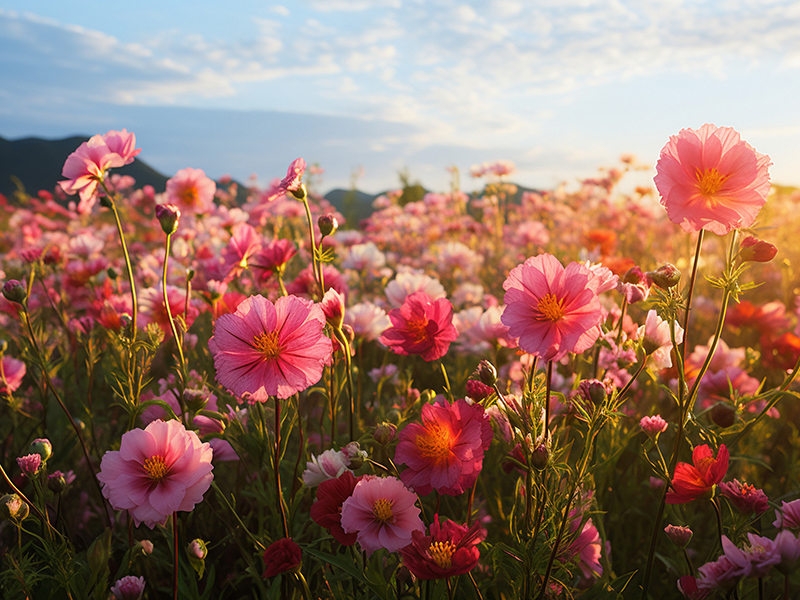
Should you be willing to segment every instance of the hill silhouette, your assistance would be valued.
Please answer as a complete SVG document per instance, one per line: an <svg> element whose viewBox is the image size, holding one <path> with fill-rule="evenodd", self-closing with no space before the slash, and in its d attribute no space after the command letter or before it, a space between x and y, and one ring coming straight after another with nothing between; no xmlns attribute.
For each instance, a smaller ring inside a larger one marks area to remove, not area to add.
<svg viewBox="0 0 800 600"><path fill-rule="evenodd" d="M83 142L90 136L73 136L64 139L50 140L32 137L15 140L9 140L0 136L0 193L11 199L20 186L30 195L35 195L40 190L52 192L58 183L64 179L61 173L66 158ZM376 196L356 190L333 189L325 195L326 199L355 226L372 212L372 203ZM164 190L168 177L159 172L142 160L140 155L134 162L123 167L114 169L114 173L129 175L135 179L137 186L152 185L158 193ZM245 189L240 184L240 190Z"/></svg>

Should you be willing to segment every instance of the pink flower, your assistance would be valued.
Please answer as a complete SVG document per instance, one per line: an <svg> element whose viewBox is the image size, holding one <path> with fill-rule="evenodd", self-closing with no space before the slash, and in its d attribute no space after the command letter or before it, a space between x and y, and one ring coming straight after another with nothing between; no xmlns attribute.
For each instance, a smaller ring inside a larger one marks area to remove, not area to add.
<svg viewBox="0 0 800 600"><path fill-rule="evenodd" d="M603 313L596 291L599 280L586 266L573 262L564 268L556 258L548 253L528 259L513 269L504 283L506 306L501 321L509 327L509 335L518 339L519 347L524 351L547 360L558 360L570 352L580 353L592 346L602 332L599 326Z"/></svg>
<svg viewBox="0 0 800 600"><path fill-rule="evenodd" d="M129 575L117 580L111 588L110 591L115 600L139 600L142 598L145 586L145 581L144 577L140 577Z"/></svg>
<svg viewBox="0 0 800 600"><path fill-rule="evenodd" d="M249 268L258 276L261 281L266 281L273 273L278 272L282 273L285 268L286 263L296 254L297 250L293 242L286 239L277 239L266 243L261 246L260 250L251 256L248 261Z"/></svg>
<svg viewBox="0 0 800 600"><path fill-rule="evenodd" d="M126 163L123 157L111 150L102 135L95 135L81 145L67 157L62 170L62 175L68 179L59 183L65 194L78 194L81 199L76 210L81 214L89 214L97 199L97 187L105 178L106 173L109 169L122 166Z"/></svg>
<svg viewBox="0 0 800 600"><path fill-rule="evenodd" d="M733 507L742 513L759 515L765 512L769 507L769 499L762 489L755 488L753 485L739 482L736 478L732 481L719 483L719 492L728 499Z"/></svg>
<svg viewBox="0 0 800 600"><path fill-rule="evenodd" d="M136 144L136 135L128 132L126 128L119 131L115 130L109 131L102 137L110 151L117 154L122 159L123 165L131 164L136 156L141 152L141 148L135 148Z"/></svg>
<svg viewBox="0 0 800 600"><path fill-rule="evenodd" d="M26 477L31 478L38 474L41 469L43 463L41 455L37 453L33 453L16 458L16 461L21 471Z"/></svg>
<svg viewBox="0 0 800 600"><path fill-rule="evenodd" d="M301 157L295 159L289 166L286 174L279 184L271 189L266 196L263 202L270 202L276 199L283 194L290 193L299 199L303 198L304 194L301 193L302 183L302 177L306 169L306 161Z"/></svg>
<svg viewBox="0 0 800 600"><path fill-rule="evenodd" d="M784 573L792 573L800 559L800 539L793 533L787 530L781 530L775 535L774 544L776 550L780 556L780 562L775 566L778 570Z"/></svg>
<svg viewBox="0 0 800 600"><path fill-rule="evenodd" d="M441 579L468 573L478 564L480 553L477 547L487 535L479 521L474 522L470 528L446 519L440 523L438 514L434 514L434 521L430 526L428 535L421 531L413 531L412 536L412 543L400 551L404 565L419 579Z"/></svg>
<svg viewBox="0 0 800 600"><path fill-rule="evenodd" d="M338 479L344 472L349 470L349 459L343 452L330 449L323 451L319 456L312 455L311 460L307 462L306 467L302 475L303 483L309 487L314 487L329 479Z"/></svg>
<svg viewBox="0 0 800 600"><path fill-rule="evenodd" d="M97 476L103 487L103 493L115 510L128 510L137 525L143 523L152 529L175 511L190 511L201 501L213 478L211 461L212 451L208 443L202 443L193 431L186 430L182 424L174 420L167 421L155 420L144 429L132 429L122 436L119 450L106 452L102 459L100 471Z"/></svg>
<svg viewBox="0 0 800 600"><path fill-rule="evenodd" d="M490 421L481 405L468 403L462 398L451 404L443 399L435 403L423 405L421 416L422 423L409 423L399 434L399 442L395 451L394 461L398 464L404 464L408 467L400 474L403 482L419 494L426 495L434 489L443 494L458 495L471 487L482 469L483 457L491 442L492 432Z"/></svg>
<svg viewBox="0 0 800 600"><path fill-rule="evenodd" d="M231 237L227 245L222 251L222 256L225 264L224 268L228 276L235 276L241 273L243 270L248 268L250 258L259 252L261 248L261 238L258 232L250 225L246 223L238 223L233 227Z"/></svg>
<svg viewBox="0 0 800 600"><path fill-rule="evenodd" d="M787 529L800 530L800 498L789 502L782 501L780 509L776 509L775 513L776 517L773 522L773 526L780 529Z"/></svg>
<svg viewBox="0 0 800 600"><path fill-rule="evenodd" d="M665 431L667 430L668 424L660 415L655 415L651 416L646 416L641 418L640 422L640 426L642 429L649 437L654 438Z"/></svg>
<svg viewBox="0 0 800 600"><path fill-rule="evenodd" d="M671 355L673 347L670 330L670 323L662 319L655 310L650 309L647 314L645 325L638 328L637 337L642 340L642 348L655 366L660 369L672 367L672 360ZM683 339L683 328L675 322L675 343L680 344Z"/></svg>
<svg viewBox="0 0 800 600"><path fill-rule="evenodd" d="M21 384L22 380L26 373L26 366L24 362L10 356L4 355L0 359L0 395L7 395L17 390Z"/></svg>
<svg viewBox="0 0 800 600"><path fill-rule="evenodd" d="M380 342L399 355L419 355L426 361L433 361L443 357L447 352L451 343L457 338L457 331L452 322L453 316L452 304L445 298L433 299L423 291L417 291L406 297L401 307L392 310L388 315L392 325L380 336Z"/></svg>
<svg viewBox="0 0 800 600"><path fill-rule="evenodd" d="M400 480L394 477L380 478L366 475L356 485L351 496L343 502L341 512L341 526L346 533L356 533L358 542L368 555L382 548L394 553L411 543L413 531L424 531L424 527L419 515L421 510L416 506L417 496L406 488Z"/></svg>
<svg viewBox="0 0 800 600"><path fill-rule="evenodd" d="M216 322L213 336L209 341L209 347L214 359L217 381L238 396L251 395L253 400L264 402L272 395L284 399L311 386L320 379L324 366L329 363L332 351L332 342L324 333L325 317L318 305L306 299L295 296L282 296L274 303L257 294L242 301L234 313L221 315Z"/></svg>
<svg viewBox="0 0 800 600"><path fill-rule="evenodd" d="M204 170L192 168L185 168L178 171L166 184L167 203L176 205L183 211L193 214L203 214L213 209L213 201L216 190L216 183L205 175Z"/></svg>
<svg viewBox="0 0 800 600"><path fill-rule="evenodd" d="M687 231L706 229L721 236L734 229L751 227L770 190L769 169L771 162L768 156L756 152L754 148L740 139L740 135L732 128L705 124L698 130L684 129L671 138L662 150L656 167L657 173L654 180L669 218Z"/></svg>

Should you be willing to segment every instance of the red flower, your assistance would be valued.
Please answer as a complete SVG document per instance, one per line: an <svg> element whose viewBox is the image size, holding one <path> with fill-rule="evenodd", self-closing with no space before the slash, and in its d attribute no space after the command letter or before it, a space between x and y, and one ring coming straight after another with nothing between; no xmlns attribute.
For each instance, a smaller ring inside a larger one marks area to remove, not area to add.
<svg viewBox="0 0 800 600"><path fill-rule="evenodd" d="M488 417L481 406L461 399L452 404L443 400L423 406L421 415L422 423L411 423L401 431L394 459L396 463L408 465L401 475L403 482L421 495L428 494L434 489L443 494L459 495L472 486L481 470L484 452L489 447L492 437L492 428Z"/></svg>
<svg viewBox="0 0 800 600"><path fill-rule="evenodd" d="M747 483L743 483L736 479L732 481L721 483L719 487L721 494L727 498L733 506L740 512L744 514L754 514L759 515L764 513L769 507L769 501L767 496L763 490L756 488L752 485Z"/></svg>
<svg viewBox="0 0 800 600"><path fill-rule="evenodd" d="M395 353L401 355L420 355L425 361L433 361L445 356L451 343L457 338L458 334L452 322L453 311L451 303L445 298L432 299L425 291L417 291L406 297L401 307L393 310L388 315L392 324L380 338L380 342L388 347Z"/></svg>
<svg viewBox="0 0 800 600"><path fill-rule="evenodd" d="M692 459L693 464L678 462L671 484L671 489L666 494L666 502L670 504L683 504L708 495L721 480L727 472L729 461L729 453L727 448L724 444L720 445L716 459L709 446L704 444L694 448Z"/></svg>
<svg viewBox="0 0 800 600"><path fill-rule="evenodd" d="M487 534L478 521L469 528L449 520L439 523L439 514L434 514L434 521L430 526L428 536L419 531L412 532L412 543L400 551L405 566L419 579L440 579L467 573L477 565L481 554L477 547Z"/></svg>
<svg viewBox="0 0 800 600"><path fill-rule="evenodd" d="M325 528L341 544L347 546L355 544L357 537L357 532L345 533L341 525L341 508L345 500L351 496L356 485L361 478L357 478L347 469L338 479L329 479L322 482L318 486L316 499L310 510L310 516L317 524Z"/></svg>
<svg viewBox="0 0 800 600"><path fill-rule="evenodd" d="M290 538L282 538L269 545L264 552L263 557L265 568L263 575L264 578L270 578L282 573L300 570L299 569L302 557L302 552L299 546Z"/></svg>

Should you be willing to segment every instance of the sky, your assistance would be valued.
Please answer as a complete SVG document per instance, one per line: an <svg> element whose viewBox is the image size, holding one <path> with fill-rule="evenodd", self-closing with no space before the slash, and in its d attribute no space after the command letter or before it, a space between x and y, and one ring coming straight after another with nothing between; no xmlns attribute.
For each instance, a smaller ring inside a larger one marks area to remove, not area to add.
<svg viewBox="0 0 800 600"><path fill-rule="evenodd" d="M483 0L468 2L445 0L225 0L115 2L79 0L67 2L1 0L0 5L0 134L4 138L85 136L125 128L136 133L141 159L169 177L183 167L201 168L214 179L228 174L244 183L254 177L262 185L282 175L298 155L324 168L318 191L353 185L373 193L397 187L401 171L430 189L448 191L451 179L448 168L457 167L465 191L480 187L468 174L473 165L507 159L517 165L513 181L531 187L548 187L597 175L598 169L617 166L621 154L634 154L642 164L654 165L665 142L682 128L697 128L707 122L736 128L745 140L773 159L772 178L777 183L800 185L800 2L794 0Z"/></svg>

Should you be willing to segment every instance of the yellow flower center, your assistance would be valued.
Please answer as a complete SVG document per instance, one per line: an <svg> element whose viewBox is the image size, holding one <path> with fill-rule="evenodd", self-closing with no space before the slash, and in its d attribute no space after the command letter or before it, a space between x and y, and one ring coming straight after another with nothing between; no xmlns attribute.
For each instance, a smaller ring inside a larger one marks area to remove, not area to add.
<svg viewBox="0 0 800 600"><path fill-rule="evenodd" d="M703 171L697 170L695 176L697 184L697 188L701 195L708 197L716 195L722 187L729 176L721 174L717 169L711 168Z"/></svg>
<svg viewBox="0 0 800 600"><path fill-rule="evenodd" d="M419 453L423 458L428 459L437 464L445 462L449 459L453 442L453 434L449 427L434 423L427 425L425 433L417 435L414 441Z"/></svg>
<svg viewBox="0 0 800 600"><path fill-rule="evenodd" d="M268 360L274 359L281 355L282 349L280 342L278 330L274 331L268 332L263 332L256 335L253 340L253 346Z"/></svg>
<svg viewBox="0 0 800 600"><path fill-rule="evenodd" d="M452 557L457 547L449 540L447 541L440 541L432 542L428 550L432 560L436 563L437 566L443 569L447 569L451 567L452 563Z"/></svg>
<svg viewBox="0 0 800 600"><path fill-rule="evenodd" d="M555 322L563 318L565 314L564 307L564 300L551 293L546 293L539 301L537 307L539 314L537 317L539 320Z"/></svg>
<svg viewBox="0 0 800 600"><path fill-rule="evenodd" d="M156 483L160 482L168 473L168 469L164 457L160 455L154 455L144 460L143 467L149 478Z"/></svg>
<svg viewBox="0 0 800 600"><path fill-rule="evenodd" d="M199 194L197 189L194 185L186 188L180 192L179 196L182 202L187 206L195 206L197 203L199 198Z"/></svg>
<svg viewBox="0 0 800 600"><path fill-rule="evenodd" d="M381 498L374 503L372 512L374 517L382 523L386 523L393 520L393 511L392 513L393 500Z"/></svg>

